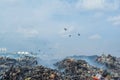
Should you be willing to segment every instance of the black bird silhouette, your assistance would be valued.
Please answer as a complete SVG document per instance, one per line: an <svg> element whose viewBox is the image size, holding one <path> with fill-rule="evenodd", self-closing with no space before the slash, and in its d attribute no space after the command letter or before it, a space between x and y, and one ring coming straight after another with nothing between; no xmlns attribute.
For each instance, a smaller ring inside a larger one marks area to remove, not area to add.
<svg viewBox="0 0 120 80"><path fill-rule="evenodd" d="M70 38L72 35L69 35Z"/></svg>
<svg viewBox="0 0 120 80"><path fill-rule="evenodd" d="M65 31L67 31L67 28L64 28Z"/></svg>
<svg viewBox="0 0 120 80"><path fill-rule="evenodd" d="M78 36L80 36L80 33L78 33Z"/></svg>

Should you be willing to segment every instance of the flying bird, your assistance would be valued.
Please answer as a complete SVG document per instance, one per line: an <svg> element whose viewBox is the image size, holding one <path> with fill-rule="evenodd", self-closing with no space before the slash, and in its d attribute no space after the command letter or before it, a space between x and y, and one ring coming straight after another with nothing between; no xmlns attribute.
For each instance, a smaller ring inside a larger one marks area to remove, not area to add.
<svg viewBox="0 0 120 80"><path fill-rule="evenodd" d="M80 36L80 33L78 33L78 36Z"/></svg>
<svg viewBox="0 0 120 80"><path fill-rule="evenodd" d="M64 28L65 31L67 31L67 28Z"/></svg>
<svg viewBox="0 0 120 80"><path fill-rule="evenodd" d="M70 38L72 35L69 35Z"/></svg>

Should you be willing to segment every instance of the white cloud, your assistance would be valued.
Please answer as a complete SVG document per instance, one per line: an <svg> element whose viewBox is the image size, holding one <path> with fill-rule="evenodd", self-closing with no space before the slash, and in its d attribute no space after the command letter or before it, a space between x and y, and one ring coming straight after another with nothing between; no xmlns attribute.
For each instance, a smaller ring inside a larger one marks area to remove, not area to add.
<svg viewBox="0 0 120 80"><path fill-rule="evenodd" d="M37 36L39 33L38 31L33 29L29 29L27 28L28 29L24 28L19 28L17 31L17 33L19 33L23 35L28 38Z"/></svg>
<svg viewBox="0 0 120 80"><path fill-rule="evenodd" d="M116 16L110 17L109 16L108 21L112 23L113 25L118 26L120 25L120 15Z"/></svg>
<svg viewBox="0 0 120 80"><path fill-rule="evenodd" d="M53 46L54 49L59 49L61 47L60 43L55 43Z"/></svg>
<svg viewBox="0 0 120 80"><path fill-rule="evenodd" d="M100 8L100 9L104 7L103 4L104 3L103 0L83 0L81 5L79 2L77 6L80 7L84 8L85 9L95 9Z"/></svg>
<svg viewBox="0 0 120 80"><path fill-rule="evenodd" d="M89 36L88 39L97 40L97 39L101 39L102 38L99 34L96 34Z"/></svg>
<svg viewBox="0 0 120 80"><path fill-rule="evenodd" d="M96 12L94 15L95 18L99 18L103 16L105 14L102 12Z"/></svg>
<svg viewBox="0 0 120 80"><path fill-rule="evenodd" d="M115 0L110 2L109 0L79 0L79 1L76 5L76 6L78 9L91 10L115 10L119 8L119 0Z"/></svg>

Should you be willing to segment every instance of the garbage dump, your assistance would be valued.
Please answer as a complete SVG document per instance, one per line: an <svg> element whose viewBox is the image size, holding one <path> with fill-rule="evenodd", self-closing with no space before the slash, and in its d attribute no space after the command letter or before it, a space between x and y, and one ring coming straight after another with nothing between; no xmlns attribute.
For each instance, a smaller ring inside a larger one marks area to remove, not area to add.
<svg viewBox="0 0 120 80"><path fill-rule="evenodd" d="M58 71L50 69L51 68L47 68L39 65L40 66L35 66L33 67L29 66L19 67L21 66L17 67L11 67L8 71L4 73L2 78L0 79L3 80L51 80L55 79L56 80L61 80L59 79L63 80L61 76L59 75L61 75Z"/></svg>
<svg viewBox="0 0 120 80"><path fill-rule="evenodd" d="M32 66L37 65L37 59L34 57L29 56L25 56L17 59L15 59L8 57L0 57L0 78L4 75L2 74L8 73L10 71L11 73L11 68L12 70L14 66L16 68L22 66L22 67L27 66L25 67L29 66Z"/></svg>
<svg viewBox="0 0 120 80"><path fill-rule="evenodd" d="M102 56L97 56L96 58L96 62L97 62L104 65L108 66L108 69L97 68L96 66L93 66L89 64L89 63L84 60L71 58L66 58L54 64L54 65L56 68L57 69L52 69L48 67L46 67L40 64L39 65L36 57L26 56L23 57L18 59L15 59L7 57L0 57L0 80L120 80L120 58L112 57L114 56L109 55L105 57L106 60L104 64L100 60L104 58ZM113 66L109 66L109 64L113 64L111 63L115 64ZM113 62L112 63L109 61L113 60ZM110 60L107 60L108 58ZM113 67L114 66L116 67Z"/></svg>
<svg viewBox="0 0 120 80"><path fill-rule="evenodd" d="M59 62L58 62L55 64L54 65L58 67L58 70L62 71L62 72L67 79L64 80L93 80L98 73L100 74L98 75L101 75L100 79L102 77L102 73L105 71L101 69L90 65L84 60L77 60L73 59L69 58L71 59L67 58L69 59L65 59Z"/></svg>
<svg viewBox="0 0 120 80"><path fill-rule="evenodd" d="M107 55L103 54L103 55L97 57L96 60L97 62L101 64L106 66L108 71L109 72L110 72L112 77L117 78L119 78L120 76L120 58L115 57L110 55L111 54Z"/></svg>

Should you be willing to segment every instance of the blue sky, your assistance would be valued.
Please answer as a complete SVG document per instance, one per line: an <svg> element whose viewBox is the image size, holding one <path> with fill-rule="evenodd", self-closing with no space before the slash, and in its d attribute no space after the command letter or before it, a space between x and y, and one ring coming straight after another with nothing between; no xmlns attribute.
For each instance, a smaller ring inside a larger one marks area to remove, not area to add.
<svg viewBox="0 0 120 80"><path fill-rule="evenodd" d="M120 50L120 1L118 0L0 0L0 48L7 48L8 51L35 51L37 52L39 48L42 52L49 54L53 54L57 56L78 55L87 55L102 54L103 52L107 54L111 54L117 56L119 56ZM65 31L64 30L65 26L69 30ZM68 37L69 33L73 37ZM82 36L77 36L78 33L82 34L80 35Z"/></svg>

